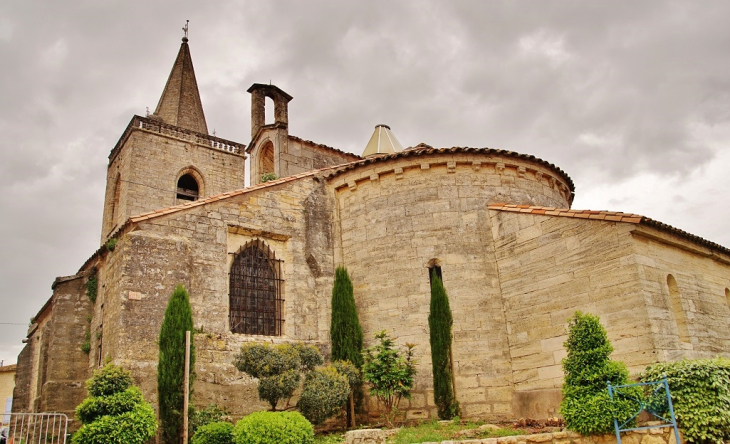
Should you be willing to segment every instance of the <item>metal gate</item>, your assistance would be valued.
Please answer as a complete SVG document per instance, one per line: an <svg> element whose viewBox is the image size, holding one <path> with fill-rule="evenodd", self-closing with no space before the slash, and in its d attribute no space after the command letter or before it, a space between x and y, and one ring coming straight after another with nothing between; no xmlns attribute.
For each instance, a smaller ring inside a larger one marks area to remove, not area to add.
<svg viewBox="0 0 730 444"><path fill-rule="evenodd" d="M6 424L7 430L3 429L3 431L6 435L6 440L7 444L66 444L68 427L68 419L67 415L60 413L11 413L9 420Z"/></svg>

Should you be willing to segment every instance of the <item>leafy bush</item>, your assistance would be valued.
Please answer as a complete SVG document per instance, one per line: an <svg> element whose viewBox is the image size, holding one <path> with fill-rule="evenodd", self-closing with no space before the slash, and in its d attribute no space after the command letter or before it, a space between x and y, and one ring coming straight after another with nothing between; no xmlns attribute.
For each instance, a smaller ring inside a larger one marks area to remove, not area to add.
<svg viewBox="0 0 730 444"><path fill-rule="evenodd" d="M154 412L149 404L145 402L139 389L132 385L131 375L120 367L109 364L100 371L95 372L93 377L86 383L89 395L77 408L76 415L83 425L72 438L73 444L142 444L154 436L157 429L157 425Z"/></svg>
<svg viewBox="0 0 730 444"><path fill-rule="evenodd" d="M96 303L95 302L97 298L98 288L98 279L95 270L94 270L87 280L85 284L85 292L87 296L92 303Z"/></svg>
<svg viewBox="0 0 730 444"><path fill-rule="evenodd" d="M233 444L233 424L223 421L216 422L213 422L200 426L191 440L191 444Z"/></svg>
<svg viewBox="0 0 730 444"><path fill-rule="evenodd" d="M563 388L563 399L560 411L564 418L568 429L587 435L610 433L614 431L613 420L614 416L622 423L628 420L638 409L637 403L620 397L612 402L607 392L607 380L614 385L630 384L628 371L623 363L611 361L609 357L613 348L608 340L606 332L597 316L577 312L569 321L569 336L564 344L568 354L562 362L565 378ZM622 391L624 394L641 397L641 390L636 388Z"/></svg>
<svg viewBox="0 0 730 444"><path fill-rule="evenodd" d="M299 412L257 412L244 417L233 428L233 439L235 444L312 444L314 440L313 426Z"/></svg>
<svg viewBox="0 0 730 444"><path fill-rule="evenodd" d="M107 364L103 369L95 371L93 377L86 381L87 390L90 396L97 397L106 396L121 392L126 390L134 384L130 373L121 367L111 364Z"/></svg>
<svg viewBox="0 0 730 444"><path fill-rule="evenodd" d="M183 285L178 285L174 291L168 303L162 323L159 338L159 356L157 378L159 414L163 442L169 444L179 443L182 439L184 388L185 341L186 331L191 331L190 371L190 387L192 387L195 376L193 369L195 364L194 331L191 307L189 301L189 295Z"/></svg>
<svg viewBox="0 0 730 444"><path fill-rule="evenodd" d="M333 367L341 374L347 378L348 383L351 388L358 386L362 383L362 377L361 373L357 367L352 362L348 361L343 361L339 360L332 363L332 367Z"/></svg>
<svg viewBox="0 0 730 444"><path fill-rule="evenodd" d="M730 439L730 359L718 357L714 359L688 360L650 365L640 378L645 382L662 380L666 373L677 423L687 441L693 443L720 443Z"/></svg>
<svg viewBox="0 0 730 444"><path fill-rule="evenodd" d="M259 379L258 388L259 398L268 402L271 406L271 410L275 411L279 400L287 399L287 405L294 392L299 386L302 372L308 372L324 361L318 348L310 345L296 344L282 344L274 346L264 343L250 343L242 346L234 361L234 365L241 371Z"/></svg>
<svg viewBox="0 0 730 444"><path fill-rule="evenodd" d="M434 269L432 272L430 310L428 320L429 326L433 376L434 394L434 399L440 419L451 419L460 414L459 402L454 397L451 360L452 330L453 319L449 304L448 296L441 280Z"/></svg>
<svg viewBox="0 0 730 444"><path fill-rule="evenodd" d="M274 173L266 173L261 176L261 183L266 183L264 182L272 181L278 179L278 176Z"/></svg>
<svg viewBox="0 0 730 444"><path fill-rule="evenodd" d="M409 399L416 372L413 356L414 344L406 344L407 348L403 356L395 347L394 340L387 335L386 331L382 331L374 336L380 342L365 350L364 356L363 378L371 387L370 394L375 395L385 408L384 417L389 426L393 426L394 412L403 397Z"/></svg>
<svg viewBox="0 0 730 444"><path fill-rule="evenodd" d="M109 252L113 252L115 249L118 242L118 239L116 238L111 238L105 243L105 247Z"/></svg>
<svg viewBox="0 0 730 444"><path fill-rule="evenodd" d="M197 431L197 429L205 425L217 422L225 422L224 418L228 417L230 413L228 410L214 403L211 403L203 409L195 409L190 415L189 422L190 436L193 436Z"/></svg>
<svg viewBox="0 0 730 444"><path fill-rule="evenodd" d="M334 366L330 366L309 372L306 376L303 390L299 401L297 407L307 420L316 425L322 423L328 418L339 412L348 399L350 391L350 387L347 376L342 375Z"/></svg>

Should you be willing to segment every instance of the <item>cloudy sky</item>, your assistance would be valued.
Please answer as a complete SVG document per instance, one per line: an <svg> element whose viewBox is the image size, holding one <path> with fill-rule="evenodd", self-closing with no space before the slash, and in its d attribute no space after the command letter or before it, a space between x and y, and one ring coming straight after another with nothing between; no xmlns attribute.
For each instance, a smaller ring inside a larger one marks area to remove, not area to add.
<svg viewBox="0 0 730 444"><path fill-rule="evenodd" d="M107 156L133 115L154 110L178 50L185 20L190 19L190 46L209 129L224 138L248 144L250 132L250 84L272 82L295 97L290 104L290 133L358 154L364 149L375 124L388 123L404 147L424 142L437 147L463 146L501 148L538 156L563 168L577 184L574 208L634 212L653 218L730 247L730 216L728 170L730 166L730 3L725 1L540 2L432 1L153 1L64 1L6 0L0 3L0 286L0 359L15 363L29 320L49 297L55 276L73 275L99 244Z"/></svg>

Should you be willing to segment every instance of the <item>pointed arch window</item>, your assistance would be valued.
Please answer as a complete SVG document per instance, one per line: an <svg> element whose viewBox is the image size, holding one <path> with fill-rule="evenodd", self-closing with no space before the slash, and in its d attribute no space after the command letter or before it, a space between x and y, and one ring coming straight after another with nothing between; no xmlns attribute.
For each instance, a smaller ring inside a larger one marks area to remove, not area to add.
<svg viewBox="0 0 730 444"><path fill-rule="evenodd" d="M180 200L194 201L198 199L199 195L199 187L198 183L195 179L191 174L184 174L178 179L177 186L177 199Z"/></svg>
<svg viewBox="0 0 730 444"><path fill-rule="evenodd" d="M230 280L229 292L230 309L229 320L232 333L275 336L281 335L283 322L282 309L283 300L281 294L282 281L281 276L281 260L276 259L273 251L262 240L253 240L244 245L234 259L229 276Z"/></svg>

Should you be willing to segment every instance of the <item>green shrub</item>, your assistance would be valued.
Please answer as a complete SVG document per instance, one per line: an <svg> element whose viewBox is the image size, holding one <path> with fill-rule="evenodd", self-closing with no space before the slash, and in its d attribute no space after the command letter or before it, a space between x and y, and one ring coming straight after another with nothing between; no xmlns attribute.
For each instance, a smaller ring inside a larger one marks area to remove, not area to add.
<svg viewBox="0 0 730 444"><path fill-rule="evenodd" d="M200 426L191 440L191 444L233 444L233 424L223 421L219 421L210 423Z"/></svg>
<svg viewBox="0 0 730 444"><path fill-rule="evenodd" d="M115 249L118 242L118 239L116 238L111 238L105 243L105 247L109 252L113 252Z"/></svg>
<svg viewBox="0 0 730 444"><path fill-rule="evenodd" d="M313 426L299 412L255 412L241 419L235 426L233 430L234 444L312 444L314 440Z"/></svg>
<svg viewBox="0 0 730 444"><path fill-rule="evenodd" d="M321 354L317 348L311 345L295 344L282 344L274 346L264 343L250 343L242 346L240 352L235 356L234 365L241 371L259 379L258 386L259 398L268 402L271 406L271 410L275 411L279 400L287 399L287 407L294 392L299 386L302 372L307 372L323 362Z"/></svg>
<svg viewBox="0 0 730 444"><path fill-rule="evenodd" d="M86 398L82 402L76 409L76 418L83 423L89 423L104 415L119 415L126 412L132 411L136 405L144 402L144 398L139 388L132 386L121 392L115 393L107 396L91 397Z"/></svg>
<svg viewBox="0 0 730 444"><path fill-rule="evenodd" d="M85 284L85 292L87 296L92 303L96 303L95 302L97 298L98 288L98 280L95 270L87 280Z"/></svg>
<svg viewBox="0 0 730 444"><path fill-rule="evenodd" d="M203 409L194 409L190 415L189 422L190 436L192 436L196 433L198 428L211 423L220 422L224 422L225 420L230 414L228 410L214 403L211 403Z"/></svg>
<svg viewBox="0 0 730 444"><path fill-rule="evenodd" d="M272 181L278 179L278 176L274 173L266 173L261 176L261 183L266 183L264 182Z"/></svg>
<svg viewBox="0 0 730 444"><path fill-rule="evenodd" d="M90 396L97 397L106 396L125 391L134 384L130 373L121 367L111 364L107 364L103 369L95 371L93 377L86 381L87 390Z"/></svg>
<svg viewBox="0 0 730 444"><path fill-rule="evenodd" d="M185 341L186 331L191 331L190 372L190 387L192 388L195 375L193 370L195 362L194 333L192 314L188 293L183 285L178 285L174 291L169 301L163 318L158 342L159 348L159 355L157 379L159 415L162 432L162 441L167 444L178 444L182 439L184 388Z"/></svg>
<svg viewBox="0 0 730 444"><path fill-rule="evenodd" d="M692 443L720 443L730 439L730 359L718 357L714 359L692 360L653 364L646 369L641 378L645 382L662 380L666 373L677 422L686 440Z"/></svg>
<svg viewBox="0 0 730 444"><path fill-rule="evenodd" d="M347 376L343 375L333 366L323 368L314 370L308 373L305 378L304 387L297 406L306 419L315 425L320 423L340 412L348 399L350 391L350 387Z"/></svg>
<svg viewBox="0 0 730 444"><path fill-rule="evenodd" d="M154 412L149 404L145 402L139 389L133 386L130 374L122 368L109 364L101 370L95 372L93 377L86 383L89 395L76 409L76 416L82 422L82 426L74 435L72 440L73 444L141 444L147 441L155 435L157 428Z"/></svg>
<svg viewBox="0 0 730 444"><path fill-rule="evenodd" d="M434 399L440 419L451 419L461 413L458 401L454 398L451 359L452 335L453 319L449 304L448 296L441 280L433 269L432 272L430 310L428 317L432 363L434 392Z"/></svg>
<svg viewBox="0 0 730 444"><path fill-rule="evenodd" d="M394 340L387 335L386 331L382 331L374 336L380 341L364 352L363 378L370 386L370 394L376 396L384 407L384 417L389 426L393 426L394 413L403 397L409 399L416 372L413 356L414 344L406 344L407 348L404 355L395 348Z"/></svg>
<svg viewBox="0 0 730 444"><path fill-rule="evenodd" d="M351 389L361 384L362 382L362 376L359 370L352 362L339 360L332 363L332 367L334 367L338 372L346 377L349 385Z"/></svg>
<svg viewBox="0 0 730 444"><path fill-rule="evenodd" d="M619 398L612 402L609 397L607 387L608 380L614 385L630 384L628 371L623 363L611 361L609 357L613 348L608 340L606 332L597 316L577 312L569 321L569 336L564 344L568 354L562 363L565 376L563 388L563 399L560 412L565 419L567 428L585 435L612 433L614 429L613 420L614 416L622 423L628 420L638 409L637 404L629 399ZM621 390L625 394L640 397L642 391L638 388Z"/></svg>

